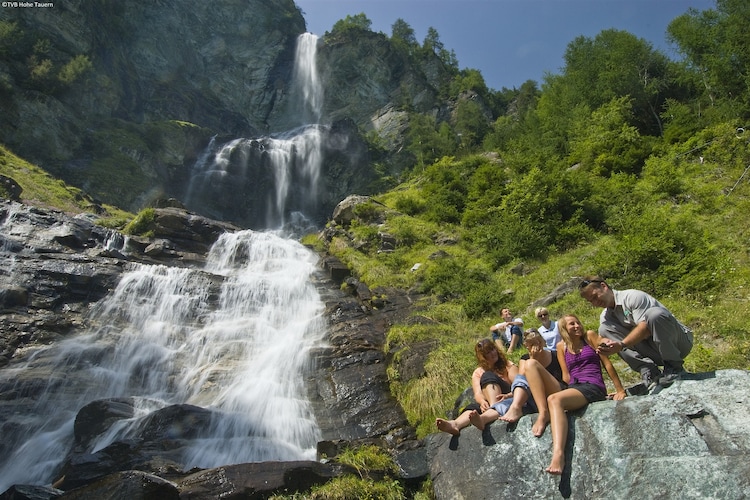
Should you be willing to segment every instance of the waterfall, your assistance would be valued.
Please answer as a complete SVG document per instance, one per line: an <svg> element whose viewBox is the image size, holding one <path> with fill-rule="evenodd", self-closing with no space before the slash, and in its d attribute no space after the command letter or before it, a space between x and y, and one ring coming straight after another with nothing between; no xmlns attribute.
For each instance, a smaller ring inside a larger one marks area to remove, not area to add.
<svg viewBox="0 0 750 500"><path fill-rule="evenodd" d="M243 231L224 235L212 246L204 271L134 263L113 292L97 304L87 321L92 327L81 334L49 346L31 348L0 372L0 386L15 386L17 393L28 397L28 409L5 424L16 429L9 448L15 452L0 458L0 492L15 484L48 483L73 443L73 422L79 409L95 399L133 396L138 402L136 417L121 421L92 445L92 453L116 441L129 438L147 413L169 405L186 403L214 409L221 418L213 418L211 435L194 441L182 459L186 469L257 461L314 459L319 432L301 382L309 365L308 352L322 341L324 334L323 304L310 279L316 265L315 255L298 243L268 232Z"/></svg>
<svg viewBox="0 0 750 500"><path fill-rule="evenodd" d="M92 453L135 435L141 423L154 411L174 404L190 404L212 409L211 432L191 442L181 458L185 469L258 461L314 459L320 432L301 383L310 362L309 351L321 343L325 333L324 306L309 278L315 268L315 256L297 242L270 232L243 231L222 236L211 249L205 269L197 270L131 263L113 292L97 304L87 319L87 330L54 344L24 348L0 373L0 385L16 395L18 411L1 424L13 432L3 435L5 456L0 456L0 492L15 484L48 484L73 446L73 427L77 411L92 401L109 398L130 398L135 401L135 416L117 421L85 451ZM257 229L279 229L307 223L305 215L317 210L324 137L329 127L320 123L324 97L315 64L317 37L305 33L298 38L295 63L286 104L295 112L295 128L254 138L240 138L218 145L215 136L194 164L184 197L186 207L203 215ZM126 247L128 243L112 233L104 243L110 251ZM12 216L8 214L5 225L10 234Z"/></svg>
<svg viewBox="0 0 750 500"><path fill-rule="evenodd" d="M310 33L304 33L297 38L294 66L286 104L290 122L298 125L290 130L272 133L261 137L235 139L223 144L217 144L215 136L194 164L184 199L186 206L192 210L217 219L228 219L251 228L283 228L289 225L292 214L311 214L318 206L320 169L323 163L323 140L330 127L320 124L323 107L323 87L316 68L316 58L318 37Z"/></svg>
<svg viewBox="0 0 750 500"><path fill-rule="evenodd" d="M320 121L323 103L323 87L318 75L316 61L318 37L310 33L304 33L298 37L295 55L292 92L296 92L300 99L303 123L316 123Z"/></svg>

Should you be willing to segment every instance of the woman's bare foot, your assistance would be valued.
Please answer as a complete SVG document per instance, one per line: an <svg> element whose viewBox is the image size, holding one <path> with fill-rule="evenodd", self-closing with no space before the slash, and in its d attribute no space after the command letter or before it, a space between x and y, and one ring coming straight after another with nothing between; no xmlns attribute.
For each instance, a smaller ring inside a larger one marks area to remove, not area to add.
<svg viewBox="0 0 750 500"><path fill-rule="evenodd" d="M552 460L550 464L545 470L545 472L555 475L562 475L563 470L565 463L563 457L555 457L554 454Z"/></svg>
<svg viewBox="0 0 750 500"><path fill-rule="evenodd" d="M507 411L503 416L499 417L499 419L509 423L513 423L518 422L523 415L523 411L522 408L515 408L514 406L510 406L510 407Z"/></svg>
<svg viewBox="0 0 750 500"><path fill-rule="evenodd" d="M485 427L485 424L482 419L480 414L475 410L472 410L469 414L469 419L472 425L483 431Z"/></svg>
<svg viewBox="0 0 750 500"><path fill-rule="evenodd" d="M460 436L460 431L453 420L448 421L443 419L438 418L436 421L436 425L439 430L450 434L456 436Z"/></svg>
<svg viewBox="0 0 750 500"><path fill-rule="evenodd" d="M539 414L535 422L532 427L532 432L535 437L541 437L544 433L549 422L549 418L545 415Z"/></svg>

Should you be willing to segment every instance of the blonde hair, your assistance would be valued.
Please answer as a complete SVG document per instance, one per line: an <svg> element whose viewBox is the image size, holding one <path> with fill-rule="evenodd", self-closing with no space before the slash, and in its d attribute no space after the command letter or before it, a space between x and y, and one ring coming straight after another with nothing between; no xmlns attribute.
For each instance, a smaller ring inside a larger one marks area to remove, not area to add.
<svg viewBox="0 0 750 500"><path fill-rule="evenodd" d="M559 332L568 350L573 350L573 345L571 336L567 329L567 318L575 318L580 324L580 319L576 315L572 314L567 314L559 318L557 322ZM585 335L582 339L585 344Z"/></svg>
<svg viewBox="0 0 750 500"><path fill-rule="evenodd" d="M548 309L545 307L537 307L535 310L535 316L538 318L541 313L549 313Z"/></svg>
<svg viewBox="0 0 750 500"><path fill-rule="evenodd" d="M531 343L538 343L545 347L546 347L546 341L542 335L538 331L536 328L528 328L524 333L524 345Z"/></svg>

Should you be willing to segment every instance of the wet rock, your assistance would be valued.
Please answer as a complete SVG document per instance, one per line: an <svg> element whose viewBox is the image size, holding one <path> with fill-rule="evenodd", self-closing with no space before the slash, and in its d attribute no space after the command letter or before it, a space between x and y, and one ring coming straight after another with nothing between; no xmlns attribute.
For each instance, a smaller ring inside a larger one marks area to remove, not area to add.
<svg viewBox="0 0 750 500"><path fill-rule="evenodd" d="M201 471L188 476L178 482L181 499L202 500L221 498L264 499L275 493L291 494L307 490L313 486L321 484L347 473L354 473L353 469L337 464L327 464L311 461L293 461L291 462L265 462L233 465Z"/></svg>
<svg viewBox="0 0 750 500"><path fill-rule="evenodd" d="M83 407L76 416L74 424L74 436L76 445L84 449L88 448L95 438L110 428L111 425L118 420L132 418L135 412L133 399L129 398L119 398L115 399L101 400L94 401Z"/></svg>
<svg viewBox="0 0 750 500"><path fill-rule="evenodd" d="M140 471L124 471L108 475L98 480L81 487L66 492L60 498L70 500L107 499L112 500L180 500L180 494L176 484L155 475Z"/></svg>
<svg viewBox="0 0 750 500"><path fill-rule="evenodd" d="M0 495L0 500L50 500L58 498L64 493L62 490L46 486L28 485L15 485L10 488Z"/></svg>

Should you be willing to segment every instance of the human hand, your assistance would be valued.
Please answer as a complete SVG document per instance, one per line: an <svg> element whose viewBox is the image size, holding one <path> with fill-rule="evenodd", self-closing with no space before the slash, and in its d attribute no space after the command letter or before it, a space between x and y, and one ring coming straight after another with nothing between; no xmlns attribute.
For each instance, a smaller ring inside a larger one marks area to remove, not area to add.
<svg viewBox="0 0 750 500"><path fill-rule="evenodd" d="M621 390L623 391L618 391L612 395L611 395L613 400L618 401L623 399L626 398L627 394L625 390Z"/></svg>
<svg viewBox="0 0 750 500"><path fill-rule="evenodd" d="M619 342L604 338L601 342L595 349L597 353L603 354L608 356L616 353L622 351L622 344Z"/></svg>
<svg viewBox="0 0 750 500"><path fill-rule="evenodd" d="M480 407L482 411L483 412L487 411L490 407L489 401L485 400L480 403Z"/></svg>

